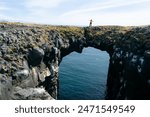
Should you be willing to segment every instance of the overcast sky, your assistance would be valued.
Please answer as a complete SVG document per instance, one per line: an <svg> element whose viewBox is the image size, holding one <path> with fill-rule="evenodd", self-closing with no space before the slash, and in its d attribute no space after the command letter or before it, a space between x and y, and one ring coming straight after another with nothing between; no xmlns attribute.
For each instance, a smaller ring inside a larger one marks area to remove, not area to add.
<svg viewBox="0 0 150 117"><path fill-rule="evenodd" d="M93 18L93 25L149 25L150 23L150 0L0 0L0 20L15 21L23 22L38 23L46 24L59 25L72 25L85 26L89 24L89 20Z"/></svg>

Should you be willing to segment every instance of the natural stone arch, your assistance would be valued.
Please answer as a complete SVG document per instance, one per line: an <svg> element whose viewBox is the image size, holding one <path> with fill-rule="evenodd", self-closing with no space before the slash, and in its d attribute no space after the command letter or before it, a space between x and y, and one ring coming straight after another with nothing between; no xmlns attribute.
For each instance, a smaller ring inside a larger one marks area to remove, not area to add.
<svg viewBox="0 0 150 117"><path fill-rule="evenodd" d="M110 56L110 60L108 76L107 81L107 94L106 99L150 99L150 71L149 73L150 65L150 26L134 27L110 26L85 27L63 26L34 25L18 23L2 22L4 23L0 23L0 82L0 88L1 86L0 95L0 99L51 99L50 95L56 99L57 99L57 90L58 66L63 56L64 56L73 51L81 52L83 47L94 47L98 49L107 51ZM33 53L36 56L32 56Z"/></svg>

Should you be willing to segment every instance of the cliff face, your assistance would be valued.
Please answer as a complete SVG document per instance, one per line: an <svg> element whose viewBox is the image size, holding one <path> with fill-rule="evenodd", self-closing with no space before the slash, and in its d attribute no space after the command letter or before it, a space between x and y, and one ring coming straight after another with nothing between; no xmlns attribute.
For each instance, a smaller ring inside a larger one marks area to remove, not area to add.
<svg viewBox="0 0 150 117"><path fill-rule="evenodd" d="M90 41L90 46L103 50L107 51L109 53L110 57L109 69L108 73L107 84L107 92L106 99L150 99L150 71L149 73L150 65L150 27L149 26L145 27L93 27L90 31L88 30L86 39L88 44Z"/></svg>
<svg viewBox="0 0 150 117"><path fill-rule="evenodd" d="M150 75L149 71L150 67L150 27L124 27L112 26L90 27L92 28L84 27L72 27L58 26L36 25L23 24L19 23L0 23L0 99L57 99L57 90L59 86L58 81L58 71L59 65L63 57L74 51L81 53L84 47L93 47L98 49L103 50L108 52L110 56L110 60L108 77L107 82L107 92L106 99L150 99Z"/></svg>

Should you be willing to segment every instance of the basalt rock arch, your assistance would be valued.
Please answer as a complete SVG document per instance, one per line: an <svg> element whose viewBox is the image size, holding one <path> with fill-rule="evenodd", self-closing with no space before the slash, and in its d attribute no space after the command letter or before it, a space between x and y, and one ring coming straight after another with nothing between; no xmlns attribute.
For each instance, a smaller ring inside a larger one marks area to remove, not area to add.
<svg viewBox="0 0 150 117"><path fill-rule="evenodd" d="M106 99L150 99L150 71L149 73L150 65L150 26L140 27L132 27L110 26L89 27L57 26L23 24L21 23L0 23L0 90L0 99L53 99L53 98L57 99L58 79L58 71L59 65L63 57L74 51L81 53L84 47L93 47L102 50L106 51L110 56L109 70L108 74L107 83L107 92Z"/></svg>

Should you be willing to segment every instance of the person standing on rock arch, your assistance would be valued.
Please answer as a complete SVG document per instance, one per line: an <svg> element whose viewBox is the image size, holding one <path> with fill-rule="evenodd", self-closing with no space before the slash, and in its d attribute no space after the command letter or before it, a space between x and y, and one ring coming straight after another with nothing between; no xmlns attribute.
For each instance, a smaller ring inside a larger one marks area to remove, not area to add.
<svg viewBox="0 0 150 117"><path fill-rule="evenodd" d="M93 20L91 18L89 25L89 27L92 27L92 24Z"/></svg>

